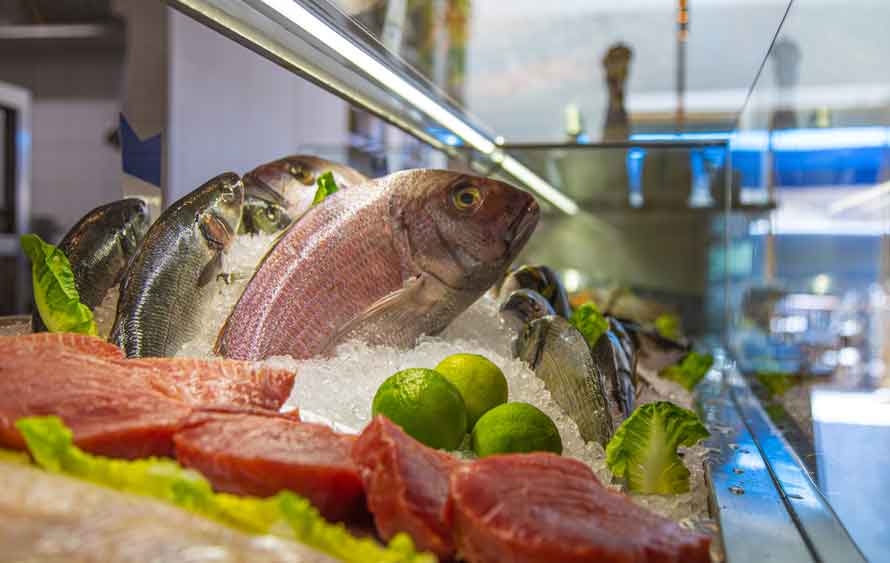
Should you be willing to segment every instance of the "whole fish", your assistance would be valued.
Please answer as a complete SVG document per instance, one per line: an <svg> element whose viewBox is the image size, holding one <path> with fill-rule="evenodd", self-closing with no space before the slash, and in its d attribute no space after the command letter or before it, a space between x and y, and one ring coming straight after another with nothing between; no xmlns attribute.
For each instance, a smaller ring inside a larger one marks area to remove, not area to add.
<svg viewBox="0 0 890 563"><path fill-rule="evenodd" d="M122 281L116 317L110 340L122 348L128 357L171 356L197 332L200 288L215 278L220 268L221 254L229 245L236 233L241 216L244 194L243 185L236 174L226 173L214 178L170 206L151 227Z"/></svg>
<svg viewBox="0 0 890 563"><path fill-rule="evenodd" d="M509 273L504 280L499 291L499 295L506 296L518 289L529 289L538 293L548 300L556 313L566 318L570 317L572 312L567 293L559 277L553 270L546 266L523 265Z"/></svg>
<svg viewBox="0 0 890 563"><path fill-rule="evenodd" d="M663 336L653 328L644 326L636 322L620 318L620 322L632 340L639 359L639 364L648 369L657 372L680 361L691 349L691 344L687 341L678 342Z"/></svg>
<svg viewBox="0 0 890 563"><path fill-rule="evenodd" d="M615 336L620 346L620 351L623 353L622 364L627 365L631 375L631 380L636 388L637 380L637 347L633 338L624 325L624 323L617 318L608 316L607 318L609 325L609 332Z"/></svg>
<svg viewBox="0 0 890 563"><path fill-rule="evenodd" d="M101 303L110 288L119 283L128 263L137 250L149 227L150 222L148 207L144 201L136 198L127 198L100 206L90 211L75 224L62 239L58 246L68 259L72 268L75 284L82 303L93 309ZM32 319L33 332L43 332L47 330L35 307Z"/></svg>
<svg viewBox="0 0 890 563"><path fill-rule="evenodd" d="M602 373L596 366L585 338L563 317L556 314L532 320L521 334L517 342L518 357L527 363L539 378L543 380L555 401L577 424L581 435L587 441L596 441L605 447L614 432L615 426L608 395L607 384Z"/></svg>
<svg viewBox="0 0 890 563"><path fill-rule="evenodd" d="M538 222L539 208L531 196L502 182L442 170L409 170L365 183L369 189L338 191L313 208L276 243L248 285L221 332L215 350L226 357L255 360L277 355L291 355L299 360L330 352L338 343L355 338L371 343L404 347L412 345L420 335L438 333L488 289L526 243Z"/></svg>
<svg viewBox="0 0 890 563"><path fill-rule="evenodd" d="M244 175L243 182L245 187L244 232L262 232L271 233L286 228L291 222L304 214L312 205L317 188L316 183L318 177L327 172L331 172L339 190L366 182L368 178L350 167L320 158L306 155L292 155L261 165Z"/></svg>

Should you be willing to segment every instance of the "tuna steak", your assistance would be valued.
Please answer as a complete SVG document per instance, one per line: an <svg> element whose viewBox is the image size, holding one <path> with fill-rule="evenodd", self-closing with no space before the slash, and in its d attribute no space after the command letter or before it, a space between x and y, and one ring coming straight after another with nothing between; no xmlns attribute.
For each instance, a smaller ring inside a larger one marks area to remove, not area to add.
<svg viewBox="0 0 890 563"><path fill-rule="evenodd" d="M305 359L330 351L339 343L356 337L371 343L404 347L412 345L420 335L438 333L490 287L520 251L537 224L539 209L531 196L501 182L446 171L414 170L394 174L365 184L363 189L338 191L307 212L274 246L248 285L221 332L215 349L225 358L260 359L280 354Z"/></svg>
<svg viewBox="0 0 890 563"><path fill-rule="evenodd" d="M451 474L447 513L459 555L471 563L521 563L644 562L664 562L705 563L709 561L709 539L703 535L683 529L678 524L653 514L638 506L622 494L608 490L597 481L589 467L579 461L546 453L493 456L457 467Z"/></svg>
<svg viewBox="0 0 890 563"><path fill-rule="evenodd" d="M449 558L454 551L449 527L446 523L444 510L448 494L448 475L460 462L446 453L426 447L407 435L395 424L383 416L377 416L360 435L352 450L352 457L359 467L367 497L368 508L373 514L376 527L381 537L388 540L399 532L407 532L414 540L419 550L431 551L441 558Z"/></svg>
<svg viewBox="0 0 890 563"><path fill-rule="evenodd" d="M199 470L218 491L265 497L271 496L282 490L291 490L308 499L325 518L334 521L344 520L362 511L363 489L358 470L349 454L355 437L338 434L325 426L300 422L292 418L273 414L217 413L200 413L193 416L174 437L176 459L183 465Z"/></svg>
<svg viewBox="0 0 890 563"><path fill-rule="evenodd" d="M0 338L0 355L5 359L0 366L0 445L21 449L25 445L14 423L20 417L36 415L57 415L71 428L77 445L90 452L114 457L133 458L155 455L172 455L172 434L196 407L211 405L217 407L279 408L287 398L293 383L293 375L283 370L256 369L240 362L171 360L133 361L123 359L119 349L95 337L55 333Z"/></svg>

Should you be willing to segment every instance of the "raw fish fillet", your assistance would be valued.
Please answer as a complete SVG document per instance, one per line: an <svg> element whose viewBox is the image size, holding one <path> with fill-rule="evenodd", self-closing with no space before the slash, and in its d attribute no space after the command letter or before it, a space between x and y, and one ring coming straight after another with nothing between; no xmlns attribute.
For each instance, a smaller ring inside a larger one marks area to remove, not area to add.
<svg viewBox="0 0 890 563"><path fill-rule="evenodd" d="M550 563L613 562L650 562L705 563L709 561L709 538L681 527L636 505L624 495L605 488L597 481L589 467L579 461L547 453L491 456L456 468L451 473L447 513L459 556L472 563L529 563L545 561Z"/></svg>
<svg viewBox="0 0 890 563"><path fill-rule="evenodd" d="M330 521L344 520L362 512L364 495L358 469L350 457L350 450L355 438L337 433L325 426L301 422L285 415L230 413L197 413L187 421L184 429L174 434L175 456L182 465L195 469L204 475L218 491L264 497L273 495L282 490L291 490L308 499Z"/></svg>
<svg viewBox="0 0 890 563"><path fill-rule="evenodd" d="M57 415L73 430L75 443L89 452L114 457L131 458L172 455L172 434L194 409L201 407L257 408L277 410L287 398L293 383L293 374L280 370L254 368L242 362L173 360L124 360L119 349L94 337L50 333L30 336L0 337L0 445L22 449L24 444L14 424L19 417L38 415Z"/></svg>
<svg viewBox="0 0 890 563"><path fill-rule="evenodd" d="M251 536L153 499L120 492L63 476L51 474L33 467L0 462L0 560L38 563L107 562L172 562L195 561L234 562L257 561L281 563L328 563L334 560L306 546L271 536Z"/></svg>
<svg viewBox="0 0 890 563"><path fill-rule="evenodd" d="M401 428L383 416L377 416L363 431L353 446L352 455L360 470L366 491L368 508L373 514L376 527L381 537L388 540L398 532L407 532L414 540L419 550L431 551L441 558L449 558L454 552L450 529L445 519L445 507L448 495L449 473L461 462L447 453L427 447L406 434Z"/></svg>

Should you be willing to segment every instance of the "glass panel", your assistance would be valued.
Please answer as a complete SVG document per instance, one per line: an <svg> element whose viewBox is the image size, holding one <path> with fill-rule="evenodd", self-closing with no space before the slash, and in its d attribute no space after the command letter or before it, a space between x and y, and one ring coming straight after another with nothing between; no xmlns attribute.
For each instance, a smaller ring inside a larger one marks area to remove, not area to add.
<svg viewBox="0 0 890 563"><path fill-rule="evenodd" d="M885 516L890 487L879 469L890 462L890 413L887 367L890 357L890 131L890 73L882 62L890 41L882 26L890 17L890 4L874 0L795 3L770 53L732 141L732 161L743 202L776 206L770 213L734 214L730 219L730 308L733 313L728 343L774 421L782 429L869 560L880 560L890 551L890 523Z"/></svg>

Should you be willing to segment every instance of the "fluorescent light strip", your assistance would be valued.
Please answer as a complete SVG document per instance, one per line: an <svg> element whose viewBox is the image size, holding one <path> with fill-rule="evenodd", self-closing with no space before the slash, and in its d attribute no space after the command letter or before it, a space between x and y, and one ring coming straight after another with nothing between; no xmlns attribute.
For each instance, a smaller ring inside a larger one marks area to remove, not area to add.
<svg viewBox="0 0 890 563"><path fill-rule="evenodd" d="M890 192L890 182L885 182L872 188L849 195L836 201L829 206L829 215L835 215L847 210L859 207L881 197Z"/></svg>
<svg viewBox="0 0 890 563"><path fill-rule="evenodd" d="M293 0L259 0L286 18L364 71L369 75L402 98L408 100L417 108L464 140L469 145L486 155L491 155L496 149L496 145L404 79L363 51L325 23ZM571 215L578 212L577 204L512 157L505 156L501 167L508 173L525 183L535 192L561 210Z"/></svg>

